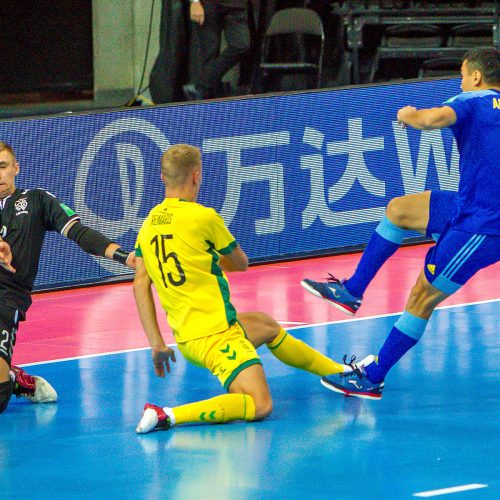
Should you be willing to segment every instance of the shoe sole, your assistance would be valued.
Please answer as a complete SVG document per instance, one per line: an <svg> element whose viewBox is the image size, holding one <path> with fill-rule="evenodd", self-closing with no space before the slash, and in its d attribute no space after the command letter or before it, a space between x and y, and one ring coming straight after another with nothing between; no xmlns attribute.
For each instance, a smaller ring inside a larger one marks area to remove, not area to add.
<svg viewBox="0 0 500 500"><path fill-rule="evenodd" d="M319 298L324 300L338 310L348 315L353 316L356 314L354 312L341 303L339 303L325 297L319 292L310 286L310 285L303 281L300 282L302 287L312 294Z"/></svg>
<svg viewBox="0 0 500 500"><path fill-rule="evenodd" d="M361 399L378 400L382 399L382 395L374 395L350 392L345 390L345 389L328 384L321 379L320 380L321 384L326 388L332 391L337 393L342 394L347 397L356 397Z"/></svg>

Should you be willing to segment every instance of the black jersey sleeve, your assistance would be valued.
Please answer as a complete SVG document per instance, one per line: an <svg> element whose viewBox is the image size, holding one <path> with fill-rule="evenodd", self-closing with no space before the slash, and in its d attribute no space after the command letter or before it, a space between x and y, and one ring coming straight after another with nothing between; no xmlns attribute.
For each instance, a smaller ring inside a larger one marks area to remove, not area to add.
<svg viewBox="0 0 500 500"><path fill-rule="evenodd" d="M42 218L44 227L48 230L55 231L62 233L69 223L75 220L80 220L80 217L73 210L58 199L54 195L47 191L42 189L36 189L42 211Z"/></svg>

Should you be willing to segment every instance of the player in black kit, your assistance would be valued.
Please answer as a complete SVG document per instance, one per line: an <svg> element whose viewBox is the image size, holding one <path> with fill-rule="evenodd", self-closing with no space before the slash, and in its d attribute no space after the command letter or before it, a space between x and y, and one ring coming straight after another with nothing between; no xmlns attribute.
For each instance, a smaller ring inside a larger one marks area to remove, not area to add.
<svg viewBox="0 0 500 500"><path fill-rule="evenodd" d="M47 381L40 377L30 375L20 368L11 364L19 321L23 321L31 304L31 294L38 269L41 250L46 231L57 231L75 242L87 253L108 258L133 267L131 256L99 232L87 227L80 222L80 218L76 213L50 193L42 189L16 189L15 179L19 172L19 167L14 150L10 145L0 141L0 414L7 406L12 394L24 397L35 403L55 402L58 394Z"/></svg>

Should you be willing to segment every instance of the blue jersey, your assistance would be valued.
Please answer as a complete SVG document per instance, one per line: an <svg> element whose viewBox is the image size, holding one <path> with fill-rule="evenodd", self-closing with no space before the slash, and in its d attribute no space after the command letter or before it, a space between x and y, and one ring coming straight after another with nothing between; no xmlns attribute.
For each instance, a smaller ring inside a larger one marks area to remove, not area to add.
<svg viewBox="0 0 500 500"><path fill-rule="evenodd" d="M467 232L483 234L500 234L500 91L490 89L479 91L465 92L447 101L444 105L450 106L455 112L457 117L456 123L450 127L455 137L460 155L460 180L458 192L457 207L451 222L452 227Z"/></svg>

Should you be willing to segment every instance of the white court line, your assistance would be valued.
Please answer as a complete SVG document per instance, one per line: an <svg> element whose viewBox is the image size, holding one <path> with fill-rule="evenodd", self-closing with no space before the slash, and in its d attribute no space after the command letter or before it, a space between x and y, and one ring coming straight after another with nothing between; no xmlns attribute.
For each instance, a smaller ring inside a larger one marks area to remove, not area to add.
<svg viewBox="0 0 500 500"><path fill-rule="evenodd" d="M337 320L326 322L317 323L313 323L302 326L291 327L288 329L296 329L323 326L333 324L337 324L376 319L381 318L395 316L399 316L404 312L402 311L398 312L370 316L355 318L351 318L343 320ZM482 304L500 301L500 297L496 299L491 299L480 301L465 303L451 305L438 307L434 310L441 310Z"/></svg>
<svg viewBox="0 0 500 500"><path fill-rule="evenodd" d="M424 491L426 492L415 493L411 496L420 497L426 497L424 498L430 497L448 494L461 492L471 490L479 489L488 487L488 484L468 484L466 485L458 486L434 490Z"/></svg>
<svg viewBox="0 0 500 500"><path fill-rule="evenodd" d="M135 348L108 352L77 356L46 361L42 361L17 365L23 367L28 366L32 366L42 364L49 364L62 362L69 361L80 360L92 358L117 354L121 354L131 352L136 352L140 351L149 350L151 347L143 347L139 348ZM174 347L178 344L173 343L171 344L167 344L168 347Z"/></svg>
<svg viewBox="0 0 500 500"><path fill-rule="evenodd" d="M148 347L143 347L139 348L127 349L109 352L84 355L53 360L41 361L31 363L21 364L18 366L30 366L42 364L46 364L91 358L138 351L150 349ZM351 322L369 320L400 315L403 313L399 312L395 313L377 315L360 318L352 318L344 320L336 320L328 322L306 324L302 324L299 326L292 326L287 329L290 330L296 330L333 324L347 323ZM455 308L494 302L500 301L500 297L499 299L491 299L482 301L438 307L436 310ZM176 346L176 342L172 344L167 344L171 347Z"/></svg>

